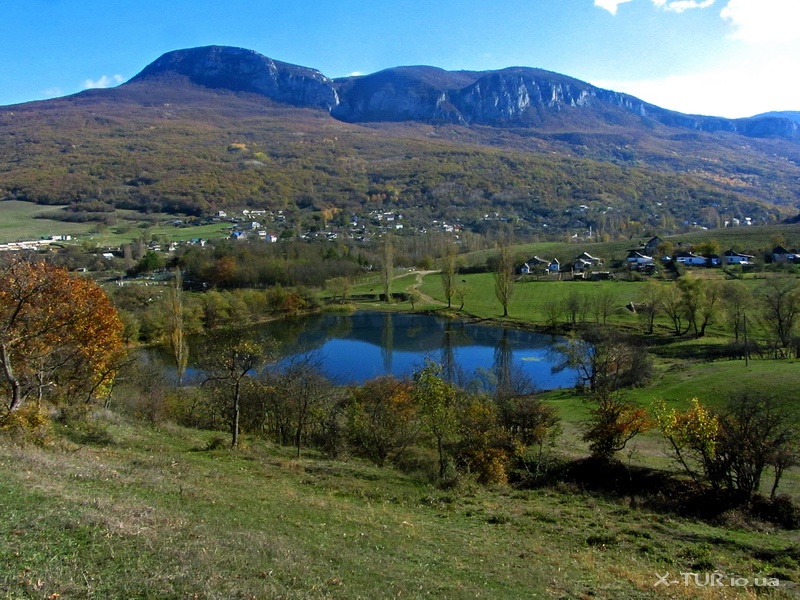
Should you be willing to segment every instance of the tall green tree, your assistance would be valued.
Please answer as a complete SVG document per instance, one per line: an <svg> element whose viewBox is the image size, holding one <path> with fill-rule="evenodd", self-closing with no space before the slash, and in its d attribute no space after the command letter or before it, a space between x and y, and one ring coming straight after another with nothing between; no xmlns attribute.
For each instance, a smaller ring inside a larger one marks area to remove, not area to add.
<svg viewBox="0 0 800 600"><path fill-rule="evenodd" d="M173 279L166 296L166 306L167 316L166 323L169 346L176 365L177 381L179 388L182 384L188 362L189 349L185 330L182 276L180 270L175 270Z"/></svg>
<svg viewBox="0 0 800 600"><path fill-rule="evenodd" d="M455 387L441 377L443 367L431 361L426 361L426 366L414 375L414 399L425 427L435 440L438 455L439 471L439 478L444 477L446 470L446 453L445 448L446 442L454 436L458 429L457 406L457 391Z"/></svg>
<svg viewBox="0 0 800 600"><path fill-rule="evenodd" d="M387 233L384 239L382 251L382 263L381 272L385 303L392 303L392 282L394 266L394 246L391 234Z"/></svg>

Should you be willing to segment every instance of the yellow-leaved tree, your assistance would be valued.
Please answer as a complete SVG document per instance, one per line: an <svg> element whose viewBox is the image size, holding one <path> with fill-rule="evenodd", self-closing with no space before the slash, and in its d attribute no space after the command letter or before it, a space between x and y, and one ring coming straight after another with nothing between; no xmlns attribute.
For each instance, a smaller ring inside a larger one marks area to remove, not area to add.
<svg viewBox="0 0 800 600"><path fill-rule="evenodd" d="M70 403L91 401L109 390L123 355L122 324L115 309L104 291L91 280L72 276L64 269L25 255L8 253L0 258L0 376L3 398L1 419L20 408L31 398L41 401L46 398Z"/></svg>

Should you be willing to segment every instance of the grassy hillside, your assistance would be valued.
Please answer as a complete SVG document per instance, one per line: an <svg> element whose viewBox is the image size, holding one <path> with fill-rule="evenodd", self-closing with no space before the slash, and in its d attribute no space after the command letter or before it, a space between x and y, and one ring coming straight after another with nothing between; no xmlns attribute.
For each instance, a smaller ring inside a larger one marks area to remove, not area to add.
<svg viewBox="0 0 800 600"><path fill-rule="evenodd" d="M680 583L656 586L659 574L722 572L729 577L775 577L783 584L770 597L793 598L800 572L797 533L713 525L636 508L635 498L608 500L569 488L532 490L461 488L442 492L417 477L352 461L332 462L310 455L296 460L282 450L253 441L244 451L208 450L215 434L170 427L159 430L130 425L107 412L90 429L42 448L19 447L2 440L0 501L5 519L0 555L0 593L7 598L345 598L597 598L614 599L755 597L755 587L712 588Z"/></svg>
<svg viewBox="0 0 800 600"><path fill-rule="evenodd" d="M52 214L56 211L63 211L63 207L59 208L37 205L30 202L14 201L0 202L0 243L19 241L28 241L56 235L77 235L86 234L97 225L92 224L66 223L56 220L39 218L43 215Z"/></svg>
<svg viewBox="0 0 800 600"><path fill-rule="evenodd" d="M520 130L412 124L353 125L336 121L323 112L282 106L254 96L209 91L195 86L154 86L138 83L110 90L96 90L63 99L4 108L0 113L0 197L52 204L71 204L73 208L88 213L113 207L155 212L207 214L224 207L254 207L285 210L402 211L427 226L432 218L459 220L479 229L484 214L498 212L506 219L521 219L522 229L542 233L563 228L620 231L661 225L678 226L685 220L718 221L720 217L752 217L758 222L796 214L797 146L774 140L749 140L745 147L736 136L702 134L678 136L669 128L613 126L598 132Z"/></svg>

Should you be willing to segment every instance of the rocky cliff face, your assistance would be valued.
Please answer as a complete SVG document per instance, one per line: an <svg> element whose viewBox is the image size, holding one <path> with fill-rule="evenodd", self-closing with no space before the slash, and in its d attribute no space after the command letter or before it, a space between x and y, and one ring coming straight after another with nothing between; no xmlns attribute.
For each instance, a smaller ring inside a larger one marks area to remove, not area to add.
<svg viewBox="0 0 800 600"><path fill-rule="evenodd" d="M193 83L211 88L260 94L277 101L298 106L304 106L329 110L338 103L338 96L330 80L316 70L276 61L250 50L229 47L211 46L167 53L152 63L130 81L137 82L172 74L185 76Z"/></svg>
<svg viewBox="0 0 800 600"><path fill-rule="evenodd" d="M561 126L571 121L584 127L642 119L676 128L713 132L728 132L753 137L774 137L800 141L800 122L780 116L765 116L748 119L729 119L684 114L666 110L628 95L602 89L566 76L538 69L517 67L488 72L447 71L432 67L400 67L365 76L331 80L316 70L276 61L246 49L213 46L170 52L152 63L131 81L139 82L175 74L186 77L193 83L208 87L260 94L278 102L326 110L335 118L349 122L410 121L498 127L540 127L557 120Z"/></svg>
<svg viewBox="0 0 800 600"><path fill-rule="evenodd" d="M463 119L449 97L449 89L463 79L446 71L430 67L402 67L387 70L371 75L355 78L349 78L335 81L341 103L332 110L332 116L348 122L393 121L410 121L464 123ZM472 81L469 76L465 81Z"/></svg>
<svg viewBox="0 0 800 600"><path fill-rule="evenodd" d="M455 102L467 122L489 125L497 124L522 125L529 125L542 119L542 111L559 112L568 107L575 108L589 107L591 103L591 86L548 72L531 69L513 68L487 74L469 86L457 92Z"/></svg>

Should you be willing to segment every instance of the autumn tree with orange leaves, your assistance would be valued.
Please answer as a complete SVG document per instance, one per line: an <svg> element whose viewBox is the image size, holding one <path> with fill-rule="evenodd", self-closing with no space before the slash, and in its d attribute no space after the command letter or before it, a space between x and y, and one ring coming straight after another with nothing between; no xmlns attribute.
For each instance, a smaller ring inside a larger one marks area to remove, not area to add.
<svg viewBox="0 0 800 600"><path fill-rule="evenodd" d="M31 399L42 400L46 398L67 402L90 401L110 388L123 352L121 321L105 292L91 280L70 276L64 269L24 255L8 254L0 258L0 378L3 412L8 414L18 409Z"/></svg>

